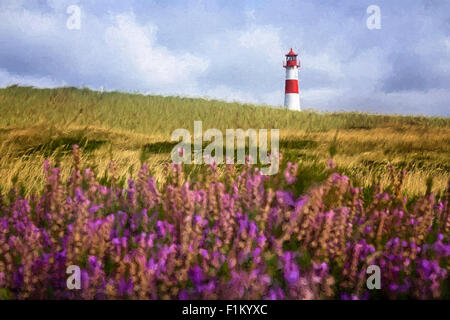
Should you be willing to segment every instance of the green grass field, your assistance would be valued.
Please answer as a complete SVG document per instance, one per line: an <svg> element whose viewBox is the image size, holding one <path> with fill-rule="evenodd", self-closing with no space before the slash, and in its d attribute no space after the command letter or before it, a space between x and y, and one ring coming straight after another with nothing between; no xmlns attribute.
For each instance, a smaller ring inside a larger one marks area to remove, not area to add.
<svg viewBox="0 0 450 320"><path fill-rule="evenodd" d="M375 180L386 184L389 178L386 167L390 161L395 168L409 171L403 186L405 195L414 197L427 192L427 187L437 194L444 192L450 177L450 118L414 116L394 116L358 113L318 113L310 110L295 112L270 107L191 98L152 96L114 92L103 93L78 88L36 89L28 87L11 86L0 91L0 188L5 193L14 185L27 195L42 191L44 178L42 164L44 159L49 159L63 167L63 175L69 175L72 144L79 144L83 150L83 163L102 174L112 160L117 166L117 174L125 181L125 177L135 176L142 163L146 161L159 181L164 180L163 163L170 161L170 152L175 143L170 141L171 132L180 127L193 132L193 120L203 120L203 129L216 128L225 132L226 128L280 129L280 148L284 160L298 162L304 179L303 188L326 177L323 173L328 159L332 156L335 160L338 171L344 173L363 186L371 186Z"/></svg>

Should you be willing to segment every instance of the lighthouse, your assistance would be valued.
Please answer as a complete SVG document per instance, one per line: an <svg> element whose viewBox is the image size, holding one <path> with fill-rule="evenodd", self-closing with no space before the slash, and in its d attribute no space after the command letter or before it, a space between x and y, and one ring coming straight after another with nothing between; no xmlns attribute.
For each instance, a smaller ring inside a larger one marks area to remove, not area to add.
<svg viewBox="0 0 450 320"><path fill-rule="evenodd" d="M286 70L285 93L285 97L284 106L291 110L295 110L300 111L300 100L299 93L298 76L298 72L300 65L300 61L297 61L297 55L291 48L289 53L285 55L287 60L283 64L283 66Z"/></svg>

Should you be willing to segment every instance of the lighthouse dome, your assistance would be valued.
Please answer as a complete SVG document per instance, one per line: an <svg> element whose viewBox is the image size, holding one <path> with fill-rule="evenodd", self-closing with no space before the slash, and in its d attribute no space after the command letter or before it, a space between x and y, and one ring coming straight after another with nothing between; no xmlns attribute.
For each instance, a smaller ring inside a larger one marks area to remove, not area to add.
<svg viewBox="0 0 450 320"><path fill-rule="evenodd" d="M291 48L288 54L285 55L288 56L297 56L298 54L294 52L292 48Z"/></svg>

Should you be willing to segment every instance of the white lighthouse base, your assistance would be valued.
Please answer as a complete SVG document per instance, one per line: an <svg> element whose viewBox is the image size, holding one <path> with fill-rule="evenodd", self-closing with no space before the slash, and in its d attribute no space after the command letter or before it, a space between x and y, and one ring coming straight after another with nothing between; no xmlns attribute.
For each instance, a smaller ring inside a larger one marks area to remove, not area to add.
<svg viewBox="0 0 450 320"><path fill-rule="evenodd" d="M290 110L301 111L300 104L300 98L298 93L288 93L286 94L285 95L285 99L284 106Z"/></svg>

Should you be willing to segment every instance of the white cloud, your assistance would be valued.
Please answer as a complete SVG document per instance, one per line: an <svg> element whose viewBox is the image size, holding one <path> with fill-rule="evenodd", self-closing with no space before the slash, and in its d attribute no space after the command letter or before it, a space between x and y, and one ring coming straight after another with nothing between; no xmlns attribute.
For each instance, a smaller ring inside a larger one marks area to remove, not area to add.
<svg viewBox="0 0 450 320"><path fill-rule="evenodd" d="M326 72L332 76L332 77L337 79L342 78L343 72L342 68L341 63L335 55L334 57L327 53L312 54L307 52L301 55L301 63L306 67L311 70L323 72Z"/></svg>
<svg viewBox="0 0 450 320"><path fill-rule="evenodd" d="M43 76L33 76L25 77L27 84L42 86L48 83L47 79L53 78L62 79L71 78L71 85L85 85L95 87L103 85L110 89L127 90L137 90L143 92L180 94L189 92L198 86L197 77L208 68L209 60L186 52L173 52L166 47L158 44L157 39L158 28L151 24L142 25L137 23L133 13L111 14L108 20L103 21L83 10L83 18L80 30L69 30L65 27L67 16L64 8L58 4L59 14L46 14L14 7L8 7L0 13L0 33L14 35L16 41L8 41L5 50L19 51L22 59L30 63L32 67L50 73ZM13 71L3 74L3 78L10 76L12 81L20 80ZM17 39L22 47L15 48ZM48 61L42 62L47 54ZM14 68L21 69L18 64Z"/></svg>
<svg viewBox="0 0 450 320"><path fill-rule="evenodd" d="M240 31L237 32L237 35L239 46L244 49L254 49L260 55L262 55L274 61L279 61L283 57L282 54L284 49L281 43L280 36L280 29L274 27L270 25L251 25L248 30Z"/></svg>
<svg viewBox="0 0 450 320"><path fill-rule="evenodd" d="M120 61L119 67L123 69L128 69L123 71L131 74L140 80L149 87L160 88L164 88L168 86L173 86L172 91L181 90L187 85L196 81L196 76L200 73L204 72L208 67L208 61L188 53L177 55L166 48L157 44L157 27L151 24L144 26L136 24L133 14L121 14L113 18L114 25L106 28L105 35L105 42L114 54L114 59Z"/></svg>
<svg viewBox="0 0 450 320"><path fill-rule="evenodd" d="M21 76L23 75L12 74L7 71L3 69L0 69L0 87L6 87L17 84L28 86L34 86L46 88L53 88L58 87L65 86L68 84L64 81L60 81L47 77Z"/></svg>
<svg viewBox="0 0 450 320"><path fill-rule="evenodd" d="M332 107L339 98L343 94L344 90L322 88L318 89L307 89L301 91L301 101L302 107L307 108L316 108L325 109L330 106Z"/></svg>

